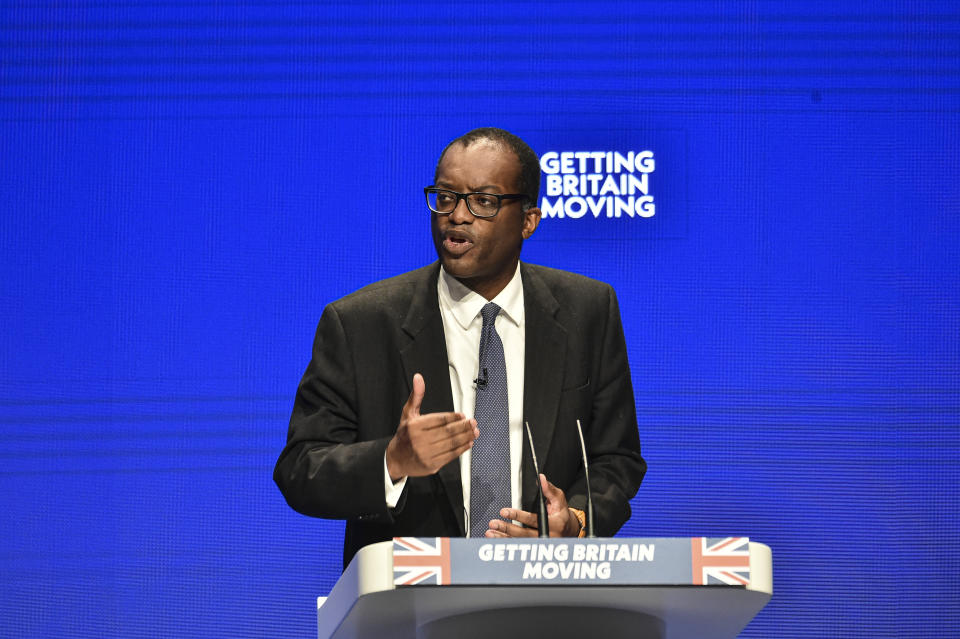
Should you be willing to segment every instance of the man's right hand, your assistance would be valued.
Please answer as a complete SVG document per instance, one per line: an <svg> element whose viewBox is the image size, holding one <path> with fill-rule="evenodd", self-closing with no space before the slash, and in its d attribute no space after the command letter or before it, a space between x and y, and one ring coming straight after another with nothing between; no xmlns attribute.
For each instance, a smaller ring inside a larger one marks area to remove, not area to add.
<svg viewBox="0 0 960 639"><path fill-rule="evenodd" d="M425 392L425 383L422 376L418 373L413 376L412 391L403 408L400 422L395 435L389 443L386 452L386 461L391 480L395 482L406 476L424 476L432 474L470 448L479 434L476 421L454 412L420 414L420 408Z"/></svg>

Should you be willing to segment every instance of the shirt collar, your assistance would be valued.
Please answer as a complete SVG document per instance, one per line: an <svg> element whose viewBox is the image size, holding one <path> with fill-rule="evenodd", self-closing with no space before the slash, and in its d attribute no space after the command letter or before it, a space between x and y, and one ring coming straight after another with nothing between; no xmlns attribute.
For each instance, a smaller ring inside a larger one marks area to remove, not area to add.
<svg viewBox="0 0 960 639"><path fill-rule="evenodd" d="M445 271L441 265L438 287L438 295L441 306L446 306L462 328L466 331L472 322L479 316L481 309L489 302L483 296L470 289ZM519 262L516 271L508 284L492 301L501 308L501 313L518 326L522 325L524 318L524 303L522 281Z"/></svg>

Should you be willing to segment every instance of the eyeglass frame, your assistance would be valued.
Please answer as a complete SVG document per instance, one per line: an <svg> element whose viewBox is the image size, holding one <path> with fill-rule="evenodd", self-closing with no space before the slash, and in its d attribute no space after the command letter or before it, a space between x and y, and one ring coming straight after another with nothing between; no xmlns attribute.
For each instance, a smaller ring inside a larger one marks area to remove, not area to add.
<svg viewBox="0 0 960 639"><path fill-rule="evenodd" d="M428 209L439 215L450 215L455 211L461 200L465 201L468 212L475 217L483 219L490 219L496 217L502 208L504 200L530 199L527 194L501 194L485 192L478 192L462 193L447 189L435 186L424 187L424 194L427 201ZM483 195L497 198L498 205L496 211L491 215L480 215L472 210L468 197L474 195ZM440 193L440 192L452 194L456 197L453 207L448 211L437 211L431 207L429 197L431 193Z"/></svg>

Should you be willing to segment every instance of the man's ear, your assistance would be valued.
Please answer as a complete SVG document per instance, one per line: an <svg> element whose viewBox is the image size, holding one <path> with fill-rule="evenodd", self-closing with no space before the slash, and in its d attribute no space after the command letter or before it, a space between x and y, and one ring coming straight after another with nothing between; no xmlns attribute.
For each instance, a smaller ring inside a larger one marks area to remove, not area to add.
<svg viewBox="0 0 960 639"><path fill-rule="evenodd" d="M524 240L529 239L537 228L541 217L541 210L536 207L532 207L523 212L523 219L522 236Z"/></svg>

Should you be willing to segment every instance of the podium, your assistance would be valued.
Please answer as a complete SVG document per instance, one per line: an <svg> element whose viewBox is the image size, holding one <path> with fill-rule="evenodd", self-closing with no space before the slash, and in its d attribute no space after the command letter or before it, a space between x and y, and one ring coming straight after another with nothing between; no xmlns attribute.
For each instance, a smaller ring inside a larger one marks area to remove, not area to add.
<svg viewBox="0 0 960 639"><path fill-rule="evenodd" d="M772 597L772 560L770 548L742 537L698 538L519 539L399 538L361 548L327 597L318 598L318 635L320 639L377 638L394 639L475 638L499 636L589 637L651 639L726 639L735 637Z"/></svg>

